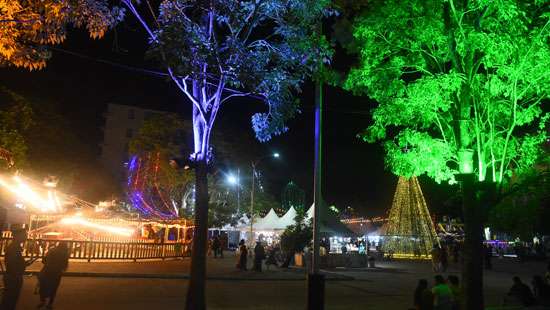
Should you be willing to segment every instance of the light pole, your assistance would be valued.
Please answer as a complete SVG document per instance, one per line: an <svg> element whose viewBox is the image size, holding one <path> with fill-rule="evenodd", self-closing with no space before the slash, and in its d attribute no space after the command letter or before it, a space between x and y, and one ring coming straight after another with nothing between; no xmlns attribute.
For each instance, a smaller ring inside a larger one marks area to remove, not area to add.
<svg viewBox="0 0 550 310"><path fill-rule="evenodd" d="M314 169L314 192L313 227L313 247L311 264L311 268L308 273L307 310L324 310L325 279L324 275L319 272L319 252L320 242L319 238L320 232L320 221L322 206L322 142L323 87L322 81L317 81L315 89L315 146Z"/></svg>
<svg viewBox="0 0 550 310"><path fill-rule="evenodd" d="M256 159L251 162L252 172L251 196L250 211L250 246L253 246L254 240L253 226L254 220L254 199L255 185L256 167L261 161L262 160L269 157L276 158L280 158L280 154L276 152L275 153L263 156Z"/></svg>

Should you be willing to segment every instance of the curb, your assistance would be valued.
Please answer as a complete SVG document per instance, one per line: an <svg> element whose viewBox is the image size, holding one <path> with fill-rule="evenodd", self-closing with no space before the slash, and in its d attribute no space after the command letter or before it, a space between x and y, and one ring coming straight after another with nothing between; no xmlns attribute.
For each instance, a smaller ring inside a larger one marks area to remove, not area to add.
<svg viewBox="0 0 550 310"><path fill-rule="evenodd" d="M65 277L79 277L102 278L123 278L159 279L186 280L190 279L189 274L150 274L128 273L108 273L86 272L67 272L62 275ZM253 278L235 277L213 276L205 278L208 280L217 281L256 281L260 282L265 281L305 281L307 277L277 278L270 277L268 278ZM338 278L328 277L324 280L328 281L352 281L356 279L349 276L338 275ZM37 276L40 271L26 271L24 275L31 276ZM4 272L0 272L0 274L4 274Z"/></svg>

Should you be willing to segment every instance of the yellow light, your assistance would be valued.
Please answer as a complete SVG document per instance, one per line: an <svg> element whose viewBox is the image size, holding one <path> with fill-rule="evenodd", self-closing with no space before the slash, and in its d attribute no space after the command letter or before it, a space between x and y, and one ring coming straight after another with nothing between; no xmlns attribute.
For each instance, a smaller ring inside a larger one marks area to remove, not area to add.
<svg viewBox="0 0 550 310"><path fill-rule="evenodd" d="M9 184L7 181L0 177L0 185L7 189L9 191L16 195L19 199L23 200L31 205L36 208L44 210L44 200L42 199L31 190L18 176L14 176L13 179L18 185Z"/></svg>
<svg viewBox="0 0 550 310"><path fill-rule="evenodd" d="M74 217L63 218L60 222L65 225L80 225L101 230L111 233L115 234L130 237L134 232L134 230L127 228L114 226L104 225L91 222L81 217L76 216Z"/></svg>

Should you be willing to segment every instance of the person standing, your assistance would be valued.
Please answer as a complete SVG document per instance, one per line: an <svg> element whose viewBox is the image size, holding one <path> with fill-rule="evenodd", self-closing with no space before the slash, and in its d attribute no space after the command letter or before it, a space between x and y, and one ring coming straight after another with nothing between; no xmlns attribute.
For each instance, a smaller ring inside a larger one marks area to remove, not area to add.
<svg viewBox="0 0 550 310"><path fill-rule="evenodd" d="M219 250L220 258L224 258L224 253L223 253L226 248L227 250L228 238L228 237L226 233L223 233L220 238L220 246Z"/></svg>
<svg viewBox="0 0 550 310"><path fill-rule="evenodd" d="M260 241L257 241L256 245L254 249L254 270L260 272L262 271L262 261L264 260L265 256L265 250L263 246Z"/></svg>
<svg viewBox="0 0 550 310"><path fill-rule="evenodd" d="M441 272L446 272L446 271L448 267L448 254L446 248L446 246L442 246L440 250L439 256L440 264L441 269L440 267Z"/></svg>
<svg viewBox="0 0 550 310"><path fill-rule="evenodd" d="M23 257L21 244L25 242L28 238L26 230L22 228L18 228L16 229L12 229L13 240L7 247L5 251L5 258L6 270L3 278L4 286L4 292L0 309L5 310L15 310L17 303L23 283L23 277L26 267L33 263L34 260L25 261Z"/></svg>
<svg viewBox="0 0 550 310"><path fill-rule="evenodd" d="M438 245L439 244L434 244L432 250L431 249L432 268L434 272L439 272L440 268L440 249Z"/></svg>
<svg viewBox="0 0 550 310"><path fill-rule="evenodd" d="M62 274L68 267L69 255L69 251L66 242L61 242L55 248L50 249L42 261L44 265L38 276L39 282L40 303L38 307L44 306L47 299L47 307L51 308L55 299L58 288L61 280Z"/></svg>
<svg viewBox="0 0 550 310"><path fill-rule="evenodd" d="M416 310L433 310L433 296L432 292L428 288L428 283L426 279L420 279L417 287L414 294L414 305Z"/></svg>
<svg viewBox="0 0 550 310"><path fill-rule="evenodd" d="M489 244L487 244L485 248L485 269L490 270L492 269L492 251L493 249L491 245Z"/></svg>
<svg viewBox="0 0 550 310"><path fill-rule="evenodd" d="M511 279L513 280L513 284L509 291L508 296L514 298L521 303L525 307L531 306L535 303L535 299L530 289L527 285L523 283L519 277L515 276Z"/></svg>
<svg viewBox="0 0 550 310"><path fill-rule="evenodd" d="M214 258L218 258L217 257L219 253L220 243L220 238L219 240L218 236L214 236L214 238L212 240L212 250L214 254Z"/></svg>
<svg viewBox="0 0 550 310"><path fill-rule="evenodd" d="M248 251L243 238L239 243L239 259L237 265L237 267L238 269L246 271L247 269L247 259Z"/></svg>
<svg viewBox="0 0 550 310"><path fill-rule="evenodd" d="M434 310L452 310L452 301L453 297L452 292L448 285L445 282L444 278L440 275L436 275L434 279L435 279L435 286L431 289L434 296Z"/></svg>
<svg viewBox="0 0 550 310"><path fill-rule="evenodd" d="M449 275L448 278L448 282L447 280L448 285L451 290L453 296L452 303L452 309L454 310L458 310L462 309L463 299L462 289L460 286L458 277L454 275Z"/></svg>

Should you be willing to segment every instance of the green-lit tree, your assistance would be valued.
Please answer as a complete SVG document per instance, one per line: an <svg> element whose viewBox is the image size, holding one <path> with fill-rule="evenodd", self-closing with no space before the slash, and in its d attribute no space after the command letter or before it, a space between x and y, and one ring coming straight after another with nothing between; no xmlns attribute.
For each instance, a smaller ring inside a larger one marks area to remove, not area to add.
<svg viewBox="0 0 550 310"><path fill-rule="evenodd" d="M467 309L483 309L480 254L481 232L480 208L473 199L472 174L480 181L495 182L500 190L509 176L522 173L533 165L541 151L540 147L546 136L544 131L548 118L542 109L542 101L548 98L550 90L549 8L547 1L502 0L498 1L475 0L405 1L371 1L365 13L354 21L355 46L359 49L360 65L350 71L344 86L358 94L366 94L380 103L373 111L373 122L361 136L367 142L382 141L385 147L387 165L398 176L412 176L426 174L438 182L463 180L463 210L466 227L464 282ZM480 192L478 196L490 196Z"/></svg>

